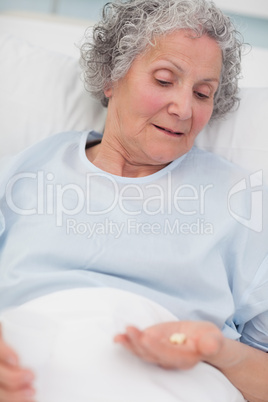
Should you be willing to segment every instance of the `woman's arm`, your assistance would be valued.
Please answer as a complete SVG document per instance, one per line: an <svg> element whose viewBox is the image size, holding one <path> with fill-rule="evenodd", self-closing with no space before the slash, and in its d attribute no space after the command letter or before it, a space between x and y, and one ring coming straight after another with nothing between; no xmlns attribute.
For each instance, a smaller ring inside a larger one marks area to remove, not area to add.
<svg viewBox="0 0 268 402"><path fill-rule="evenodd" d="M115 336L115 341L120 343L144 360L157 364L165 368L189 369L200 361L206 362L220 370L230 381L235 387L239 389L245 398L252 402L264 402L268 401L268 354L238 342L225 338L220 331L215 325L208 322L183 321L179 322L162 323L151 327L141 331L133 327L128 327L126 333ZM170 342L170 336L174 333L182 333L186 335L186 341L182 344L174 344Z"/></svg>
<svg viewBox="0 0 268 402"><path fill-rule="evenodd" d="M233 384L237 388L238 388L246 399L251 402L264 402L268 401L268 354L264 352L239 342L225 338L221 348L216 356L212 356L205 360L208 363L219 369Z"/></svg>

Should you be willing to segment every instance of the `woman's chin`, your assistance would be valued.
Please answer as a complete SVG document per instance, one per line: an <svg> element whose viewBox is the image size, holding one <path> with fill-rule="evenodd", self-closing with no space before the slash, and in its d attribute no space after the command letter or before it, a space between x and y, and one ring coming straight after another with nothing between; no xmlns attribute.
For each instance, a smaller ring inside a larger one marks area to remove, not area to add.
<svg viewBox="0 0 268 402"><path fill-rule="evenodd" d="M153 152L153 150L150 150L149 157L152 162L152 164L161 166L166 165L177 159L189 151L189 150L185 148L181 149L174 149L174 147L171 148L173 149L166 149L162 147L162 149L157 151Z"/></svg>

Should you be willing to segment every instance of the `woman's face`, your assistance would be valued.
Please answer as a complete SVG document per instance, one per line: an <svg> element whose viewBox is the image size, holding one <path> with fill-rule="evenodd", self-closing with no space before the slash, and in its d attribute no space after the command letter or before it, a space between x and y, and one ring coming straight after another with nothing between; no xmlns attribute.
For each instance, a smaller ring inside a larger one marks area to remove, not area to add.
<svg viewBox="0 0 268 402"><path fill-rule="evenodd" d="M139 164L163 165L168 163L189 151L193 145L197 135L207 123L212 115L214 99L214 95L218 87L221 72L222 60L221 51L216 41L206 36L198 38L190 38L190 31L181 30L159 38L154 47L135 59L126 75L105 92L109 98L108 115L113 117L107 121L106 132L120 148L120 152L130 159Z"/></svg>

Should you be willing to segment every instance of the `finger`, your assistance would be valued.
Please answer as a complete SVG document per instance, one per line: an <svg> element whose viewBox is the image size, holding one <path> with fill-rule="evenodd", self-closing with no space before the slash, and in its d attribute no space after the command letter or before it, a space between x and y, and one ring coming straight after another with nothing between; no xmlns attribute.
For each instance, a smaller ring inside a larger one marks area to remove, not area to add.
<svg viewBox="0 0 268 402"><path fill-rule="evenodd" d="M126 330L126 336L129 348L137 355L141 357L143 357L143 353L144 355L141 345L141 341L140 339L143 333L136 328L134 327L127 327Z"/></svg>
<svg viewBox="0 0 268 402"><path fill-rule="evenodd" d="M129 338L128 335L124 334L119 334L114 337L114 341L117 343L119 343L127 349L131 351L132 351L133 347Z"/></svg>
<svg viewBox="0 0 268 402"><path fill-rule="evenodd" d="M12 392L0 389L0 402L34 402L34 395L35 393L33 389L25 389L18 391L16 391Z"/></svg>
<svg viewBox="0 0 268 402"><path fill-rule="evenodd" d="M143 334L141 331L134 327L127 327L126 332L126 334L121 334L116 337L116 341L119 342L130 351L134 354L147 362L154 363L156 363L154 359L152 357L144 348L142 344L141 337L142 339Z"/></svg>
<svg viewBox="0 0 268 402"><path fill-rule="evenodd" d="M126 332L127 335L133 349L135 350L137 355L144 358L146 357L150 359L150 355L146 347L143 343L143 341L144 333L136 328L134 327L127 327Z"/></svg>
<svg viewBox="0 0 268 402"><path fill-rule="evenodd" d="M18 390L24 387L30 387L34 380L34 376L32 372L28 370L23 370L15 368L12 368L4 366L0 366L0 385L2 389L10 390L13 391Z"/></svg>
<svg viewBox="0 0 268 402"><path fill-rule="evenodd" d="M5 342L2 337L2 335L0 332L0 364L2 361L2 363L14 366L16 366L19 364L19 360L17 355L13 349L5 343ZM1 325L0 327L1 329Z"/></svg>

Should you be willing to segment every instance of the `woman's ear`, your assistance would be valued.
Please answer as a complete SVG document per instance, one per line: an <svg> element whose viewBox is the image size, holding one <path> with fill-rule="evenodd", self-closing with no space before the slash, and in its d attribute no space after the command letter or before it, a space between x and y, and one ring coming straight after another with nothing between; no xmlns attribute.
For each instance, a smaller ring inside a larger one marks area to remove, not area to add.
<svg viewBox="0 0 268 402"><path fill-rule="evenodd" d="M112 95L112 91L113 93L112 88L113 87L110 87L104 90L104 95L107 97L105 98L110 98Z"/></svg>

